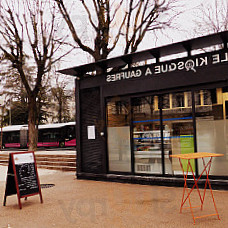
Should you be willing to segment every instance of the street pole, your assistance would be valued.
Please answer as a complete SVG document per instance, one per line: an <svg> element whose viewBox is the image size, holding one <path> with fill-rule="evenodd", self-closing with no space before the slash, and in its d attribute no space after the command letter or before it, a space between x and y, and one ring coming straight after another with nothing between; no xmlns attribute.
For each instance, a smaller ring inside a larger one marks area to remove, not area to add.
<svg viewBox="0 0 228 228"><path fill-rule="evenodd" d="M9 113L9 124L10 126L12 121L11 118L11 100L10 98L10 102Z"/></svg>
<svg viewBox="0 0 228 228"><path fill-rule="evenodd" d="M0 109L1 113L0 111L1 117L1 132L0 145L0 151L2 151L2 145L3 133L2 129L3 125L3 119L2 110L2 106L0 106L1 110Z"/></svg>
<svg viewBox="0 0 228 228"><path fill-rule="evenodd" d="M1 137L0 150L2 153L2 142L3 136L2 125L2 121L1 122ZM0 119L2 120L2 118Z"/></svg>
<svg viewBox="0 0 228 228"><path fill-rule="evenodd" d="M1 123L0 124L1 124L0 128L1 126L1 131L0 146L0 151L2 151L2 147L3 133L2 129L3 127L3 114L4 116L3 109L3 101L4 100L0 99L0 111Z"/></svg>

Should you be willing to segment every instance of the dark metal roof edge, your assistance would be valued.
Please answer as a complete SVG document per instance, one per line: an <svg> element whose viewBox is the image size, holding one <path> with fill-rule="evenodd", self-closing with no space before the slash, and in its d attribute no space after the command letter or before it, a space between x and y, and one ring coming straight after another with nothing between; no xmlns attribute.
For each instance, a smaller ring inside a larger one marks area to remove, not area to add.
<svg viewBox="0 0 228 228"><path fill-rule="evenodd" d="M206 36L199 37L170 44L137 52L123 55L107 59L100 60L96 62L86 64L60 70L58 72L62 73L67 75L80 76L88 72L100 69L104 66L104 68L109 67L116 67L115 61L124 63L128 64L129 63L125 60L129 60L138 59L132 62L142 61L148 59L148 55L150 55L152 59L166 56L174 54L182 53L184 49L187 52L193 50L197 50L197 49L209 47L214 45L228 42L228 31L224 31L218 33L210 34Z"/></svg>

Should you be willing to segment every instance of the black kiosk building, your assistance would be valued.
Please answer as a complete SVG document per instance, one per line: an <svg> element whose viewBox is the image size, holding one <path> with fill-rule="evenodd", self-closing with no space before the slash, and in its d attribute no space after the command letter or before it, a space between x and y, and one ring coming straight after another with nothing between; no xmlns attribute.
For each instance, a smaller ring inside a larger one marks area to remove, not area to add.
<svg viewBox="0 0 228 228"><path fill-rule="evenodd" d="M85 179L105 180L135 183L167 185L175 186L179 185L183 186L182 172L178 160L172 159L171 154L202 152L211 152L225 154L220 158L215 158L212 164L210 175L217 187L227 187L228 179L228 45L228 31L223 32L139 52L96 62L59 71L65 74L76 76L76 111L77 131L76 135L77 143L77 177ZM196 175L202 171L203 165L199 162L195 162L194 169Z"/></svg>

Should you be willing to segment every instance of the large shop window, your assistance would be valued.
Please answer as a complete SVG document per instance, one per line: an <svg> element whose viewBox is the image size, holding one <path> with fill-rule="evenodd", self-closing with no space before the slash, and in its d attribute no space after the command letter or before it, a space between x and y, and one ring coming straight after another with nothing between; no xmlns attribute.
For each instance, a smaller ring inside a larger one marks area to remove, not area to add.
<svg viewBox="0 0 228 228"><path fill-rule="evenodd" d="M196 106L196 121L197 143L197 151L204 152L208 152L219 153L224 154L224 157L214 159L211 169L210 175L227 176L228 174L228 120L226 119L227 113L226 114L227 108L228 93L226 89L219 89L210 90L196 91L195 94L200 93L201 95L201 104ZM199 172L201 172L203 168L203 164L199 161Z"/></svg>
<svg viewBox="0 0 228 228"><path fill-rule="evenodd" d="M178 160L170 158L170 154L181 154L199 152L204 152L223 153L223 157L214 159L210 174L216 176L228 176L228 88L217 88L215 89L206 89L192 92L188 91L182 92L132 98L130 104L130 99L112 99L107 102L107 120L109 171L132 172L133 167L135 174L169 174L174 175L183 174ZM194 160L191 160L194 171L202 172L203 167L202 161L198 160L197 168ZM195 124L196 136L194 136L194 119L192 104L195 104ZM185 171L187 168L187 164L183 160L182 162ZM194 147L196 141L197 148Z"/></svg>
<svg viewBox="0 0 228 228"><path fill-rule="evenodd" d="M131 156L130 133L130 111L129 102L125 100L121 100L118 98L114 98L107 102L107 119L108 149L109 167L109 171L127 172L131 172Z"/></svg>

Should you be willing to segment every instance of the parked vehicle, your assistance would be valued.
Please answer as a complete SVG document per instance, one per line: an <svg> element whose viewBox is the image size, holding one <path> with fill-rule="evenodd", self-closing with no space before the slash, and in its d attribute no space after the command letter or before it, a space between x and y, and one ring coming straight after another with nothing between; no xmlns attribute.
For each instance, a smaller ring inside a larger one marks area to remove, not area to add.
<svg viewBox="0 0 228 228"><path fill-rule="evenodd" d="M37 147L63 147L76 146L76 143L75 122L70 122L66 123L61 123L41 125L38 126L38 140ZM3 135L3 139L2 148L24 148L28 147L28 125L11 125L13 126L9 126L3 127L2 131Z"/></svg>

